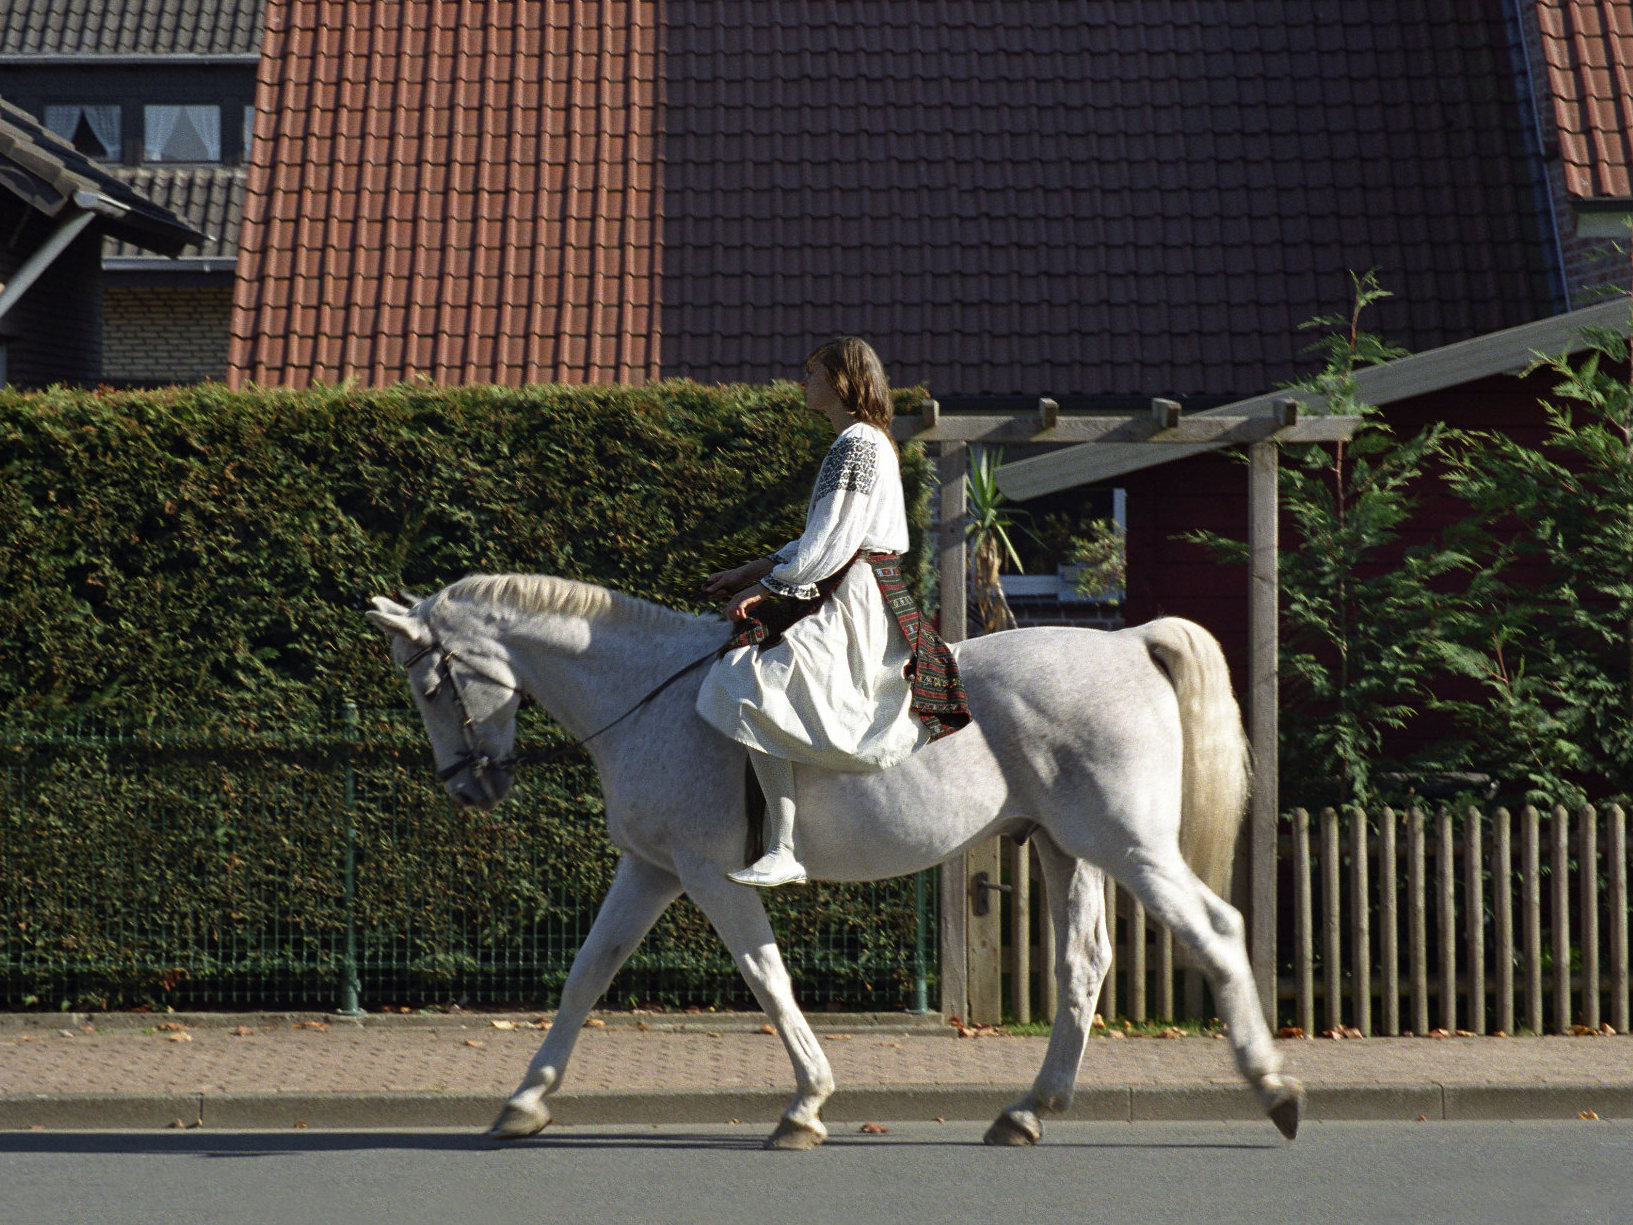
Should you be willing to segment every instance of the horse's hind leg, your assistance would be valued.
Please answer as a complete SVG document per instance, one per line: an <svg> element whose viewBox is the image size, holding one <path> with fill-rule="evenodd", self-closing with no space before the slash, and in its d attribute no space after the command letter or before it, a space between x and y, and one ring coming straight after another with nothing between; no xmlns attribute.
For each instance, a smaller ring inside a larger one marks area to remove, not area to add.
<svg viewBox="0 0 1633 1225"><path fill-rule="evenodd" d="M1033 835L1046 885L1046 899L1057 935L1055 957L1058 1003L1043 1064L1028 1094L1002 1111L984 1137L990 1145L1016 1145L1036 1143L1042 1132L1041 1114L1062 1112L1069 1107L1101 986L1110 964L1111 948L1105 921L1103 872L1086 862L1067 855L1042 830Z"/></svg>
<svg viewBox="0 0 1633 1225"><path fill-rule="evenodd" d="M626 853L620 861L613 881L585 940L573 960L550 1033L532 1061L524 1081L512 1095L488 1134L500 1139L516 1139L537 1133L550 1122L550 1114L542 1099L560 1086L571 1053L587 1016L612 979L659 916L680 893L680 882L671 874Z"/></svg>
<svg viewBox="0 0 1633 1225"><path fill-rule="evenodd" d="M1220 1016L1224 1022L1241 1074L1254 1086L1270 1118L1289 1140L1295 1136L1303 1112L1304 1090L1298 1081L1282 1072L1282 1062L1261 1009L1246 950L1245 927L1240 913L1209 890L1184 862L1176 848L1166 853L1141 849L1128 855L1129 870L1120 879L1144 903L1148 911L1194 952L1212 984Z"/></svg>
<svg viewBox="0 0 1633 1225"><path fill-rule="evenodd" d="M771 1149L801 1150L816 1147L828 1135L819 1112L835 1087L829 1063L794 999L790 980L779 953L771 927L757 891L728 881L717 865L701 863L689 870L683 864L682 877L687 893L714 925L762 1008L781 1037L794 1068L797 1092L765 1146Z"/></svg>

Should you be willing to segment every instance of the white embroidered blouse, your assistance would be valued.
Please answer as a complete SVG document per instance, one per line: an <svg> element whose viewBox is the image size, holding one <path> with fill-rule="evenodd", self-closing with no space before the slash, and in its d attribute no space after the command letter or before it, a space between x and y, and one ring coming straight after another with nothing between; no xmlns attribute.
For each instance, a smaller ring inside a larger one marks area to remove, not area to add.
<svg viewBox="0 0 1633 1225"><path fill-rule="evenodd" d="M838 572L858 551L906 553L909 539L897 453L881 430L859 421L840 433L825 456L809 503L804 533L772 554L776 564L762 584L775 595L803 599L817 598L816 584Z"/></svg>

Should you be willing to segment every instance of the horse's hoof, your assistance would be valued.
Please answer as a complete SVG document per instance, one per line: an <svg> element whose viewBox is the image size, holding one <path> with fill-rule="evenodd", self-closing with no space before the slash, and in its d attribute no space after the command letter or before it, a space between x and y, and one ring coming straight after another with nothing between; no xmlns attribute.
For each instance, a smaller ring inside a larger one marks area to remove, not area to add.
<svg viewBox="0 0 1633 1225"><path fill-rule="evenodd" d="M1011 1113L1007 1111L998 1115L983 1137L983 1144L995 1146L1022 1146L1036 1144L1041 1136L1041 1130L1033 1131Z"/></svg>
<svg viewBox="0 0 1633 1225"><path fill-rule="evenodd" d="M517 1140L537 1134L551 1122L549 1109L541 1103L530 1107L508 1102L486 1135L491 1138L501 1140Z"/></svg>
<svg viewBox="0 0 1633 1225"><path fill-rule="evenodd" d="M1305 1109L1306 1095L1300 1082L1288 1076L1283 1086L1275 1095L1267 1109L1268 1116L1284 1137L1290 1141L1295 1138Z"/></svg>
<svg viewBox="0 0 1633 1225"><path fill-rule="evenodd" d="M765 1149L787 1151L807 1151L820 1145L826 1137L826 1129L819 1124L815 1127L783 1117L771 1135L765 1142Z"/></svg>

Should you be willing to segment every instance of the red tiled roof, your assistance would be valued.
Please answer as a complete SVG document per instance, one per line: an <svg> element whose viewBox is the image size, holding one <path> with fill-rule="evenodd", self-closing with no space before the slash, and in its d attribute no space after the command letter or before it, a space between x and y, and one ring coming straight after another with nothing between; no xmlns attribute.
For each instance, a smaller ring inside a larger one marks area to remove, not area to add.
<svg viewBox="0 0 1633 1225"><path fill-rule="evenodd" d="M1308 339L1299 322L1347 307L1347 271L1374 268L1394 294L1372 325L1415 350L1530 321L1552 310L1503 0L1444 5L1241 0L1237 3L881 0L864 5L708 0L682 5L602 0L271 0L259 107L280 125L253 155L232 363L236 377L288 383L341 378L636 380L658 374L747 381L789 375L812 342L838 329L870 335L896 381L958 394L1254 394L1292 376Z"/></svg>
<svg viewBox="0 0 1633 1225"><path fill-rule="evenodd" d="M1568 191L1579 198L1633 199L1633 0L1538 0L1537 11Z"/></svg>
<svg viewBox="0 0 1633 1225"><path fill-rule="evenodd" d="M641 381L657 373L657 321L651 265L657 237L653 163L656 33L654 0L609 4L496 0L461 4L407 0L269 0L256 109L273 118L252 149L229 363L231 379L293 385L349 379L375 384L423 375L439 382Z"/></svg>

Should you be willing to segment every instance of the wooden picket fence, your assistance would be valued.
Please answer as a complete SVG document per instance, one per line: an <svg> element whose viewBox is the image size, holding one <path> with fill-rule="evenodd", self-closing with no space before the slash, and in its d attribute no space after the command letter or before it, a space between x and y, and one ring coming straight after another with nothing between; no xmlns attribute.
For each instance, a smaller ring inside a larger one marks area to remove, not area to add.
<svg viewBox="0 0 1633 1225"><path fill-rule="evenodd" d="M1279 844L1278 1024L1292 1024L1310 1035L1347 1029L1365 1034L1568 1032L1605 1027L1624 1033L1630 1029L1626 816L1618 805L1604 808L1463 810L1295 811L1285 820ZM1139 1022L1159 1018L1206 1017L1210 1005L1198 974L1186 968L1166 929L1148 918L1137 901L1108 881L1108 900L1118 917L1113 966L1098 1007L1105 1016ZM1036 868L1024 848L1010 847L1006 855L1006 1011L1017 1020L1049 1019L1056 1004L1051 974L1053 931L1037 898Z"/></svg>

